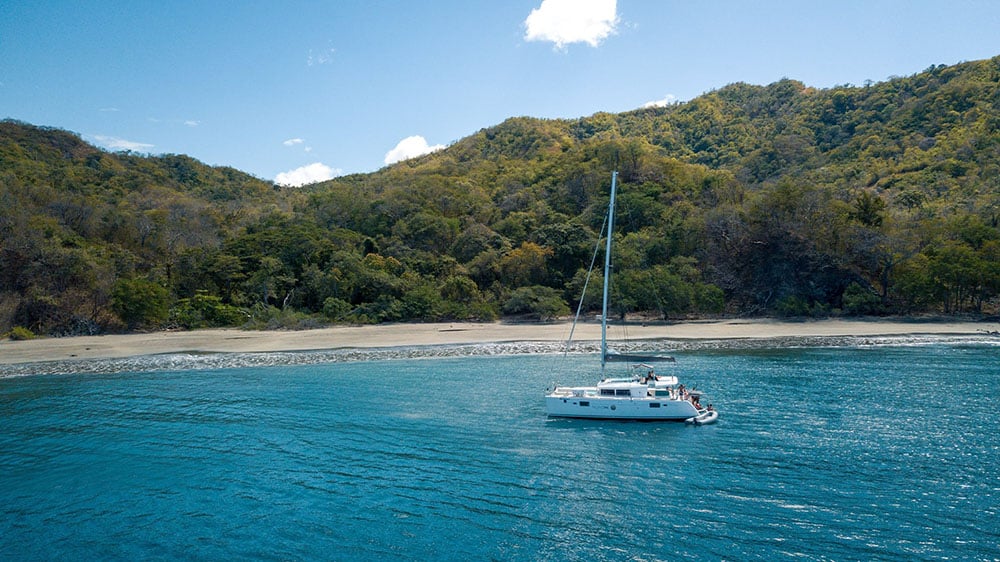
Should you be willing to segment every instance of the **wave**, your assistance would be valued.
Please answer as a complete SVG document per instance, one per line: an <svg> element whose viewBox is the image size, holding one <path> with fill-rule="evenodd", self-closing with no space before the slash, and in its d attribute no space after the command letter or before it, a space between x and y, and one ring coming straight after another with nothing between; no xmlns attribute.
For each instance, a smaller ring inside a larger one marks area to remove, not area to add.
<svg viewBox="0 0 1000 562"><path fill-rule="evenodd" d="M232 353L174 353L103 359L44 361L0 366L0 378L37 375L66 374L100 374L134 372L196 370L305 365L330 363L511 355L572 353L577 354L599 353L600 343L587 341L571 343L526 341L522 342L412 346L362 349L358 348L312 351ZM652 339L614 345L616 353L728 351L801 348L858 348L942 345L957 346L1000 346L1000 338L989 334L977 335L818 336L706 339Z"/></svg>

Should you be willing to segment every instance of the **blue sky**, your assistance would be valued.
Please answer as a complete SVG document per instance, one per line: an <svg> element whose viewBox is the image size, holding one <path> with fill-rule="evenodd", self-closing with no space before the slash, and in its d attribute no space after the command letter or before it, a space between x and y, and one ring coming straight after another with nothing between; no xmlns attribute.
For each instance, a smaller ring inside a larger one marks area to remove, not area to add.
<svg viewBox="0 0 1000 562"><path fill-rule="evenodd" d="M263 178L296 184L341 174L374 171L393 161L443 146L514 116L573 119L600 111L621 112L659 101L685 101L735 81L764 85L786 77L822 88L909 75L936 65L1000 56L1000 0L841 0L836 2L687 0L450 0L100 1L3 0L0 4L0 117L71 130L110 150L129 149L144 153L184 153L210 164L232 166Z"/></svg>

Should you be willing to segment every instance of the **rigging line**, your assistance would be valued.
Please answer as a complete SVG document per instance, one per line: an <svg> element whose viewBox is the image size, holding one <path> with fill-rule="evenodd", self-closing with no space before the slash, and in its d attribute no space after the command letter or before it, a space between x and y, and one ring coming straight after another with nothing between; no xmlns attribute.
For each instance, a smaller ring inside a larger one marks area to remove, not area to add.
<svg viewBox="0 0 1000 562"><path fill-rule="evenodd" d="M607 216L605 216L595 247L594 253L588 270L581 296L580 297L577 309L566 344L564 355L568 354L574 331L581 313L583 304L586 297L588 285L592 275L598 254L601 248L601 239L603 238L608 221Z"/></svg>

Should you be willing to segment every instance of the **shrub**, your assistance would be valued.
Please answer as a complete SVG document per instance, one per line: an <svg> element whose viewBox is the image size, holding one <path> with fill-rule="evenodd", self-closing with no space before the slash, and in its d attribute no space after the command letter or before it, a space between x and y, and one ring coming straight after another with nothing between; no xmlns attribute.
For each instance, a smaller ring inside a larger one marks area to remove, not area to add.
<svg viewBox="0 0 1000 562"><path fill-rule="evenodd" d="M248 320L249 316L246 311L238 307L222 303L221 298L199 291L193 298L178 300L176 306L170 311L172 320L177 324L185 328L192 329L211 327L228 327L241 325Z"/></svg>
<svg viewBox="0 0 1000 562"><path fill-rule="evenodd" d="M810 309L808 302L801 298L795 295L790 295L779 300L775 305L775 310L779 315L787 317L800 317L809 315Z"/></svg>
<svg viewBox="0 0 1000 562"><path fill-rule="evenodd" d="M704 284L700 283L695 286L696 291L695 300L696 311L703 313L721 313L725 307L725 296L723 290L714 284Z"/></svg>
<svg viewBox="0 0 1000 562"><path fill-rule="evenodd" d="M845 314L852 315L867 315L876 314L882 311L882 306L881 299L874 291L865 288L855 282L849 285L845 290L843 296L843 303L842 307Z"/></svg>
<svg viewBox="0 0 1000 562"><path fill-rule="evenodd" d="M322 319L304 312L297 311L290 308L281 309L271 306L262 306L255 309L252 318L242 325L243 329L272 330L305 330L319 328L326 325Z"/></svg>
<svg viewBox="0 0 1000 562"><path fill-rule="evenodd" d="M504 304L502 309L504 314L513 315L521 315L535 318L539 320L549 320L561 315L570 314L570 309L557 290L543 286L519 287Z"/></svg>
<svg viewBox="0 0 1000 562"><path fill-rule="evenodd" d="M338 321L344 320L350 312L352 307L347 301L334 297L325 298L323 305L323 314L331 320Z"/></svg>
<svg viewBox="0 0 1000 562"><path fill-rule="evenodd" d="M11 340L19 341L35 339L37 337L30 329L19 326L15 326L8 335Z"/></svg>

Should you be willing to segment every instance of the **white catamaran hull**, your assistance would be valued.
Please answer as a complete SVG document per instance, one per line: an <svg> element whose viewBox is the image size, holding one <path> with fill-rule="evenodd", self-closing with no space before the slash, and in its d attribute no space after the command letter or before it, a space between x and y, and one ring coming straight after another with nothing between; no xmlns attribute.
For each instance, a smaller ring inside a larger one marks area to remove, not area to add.
<svg viewBox="0 0 1000 562"><path fill-rule="evenodd" d="M546 408L548 416L555 417L591 419L610 419L652 421L677 421L681 422L698 415L698 411L690 401L682 400L647 398L564 397L548 395L546 399Z"/></svg>

